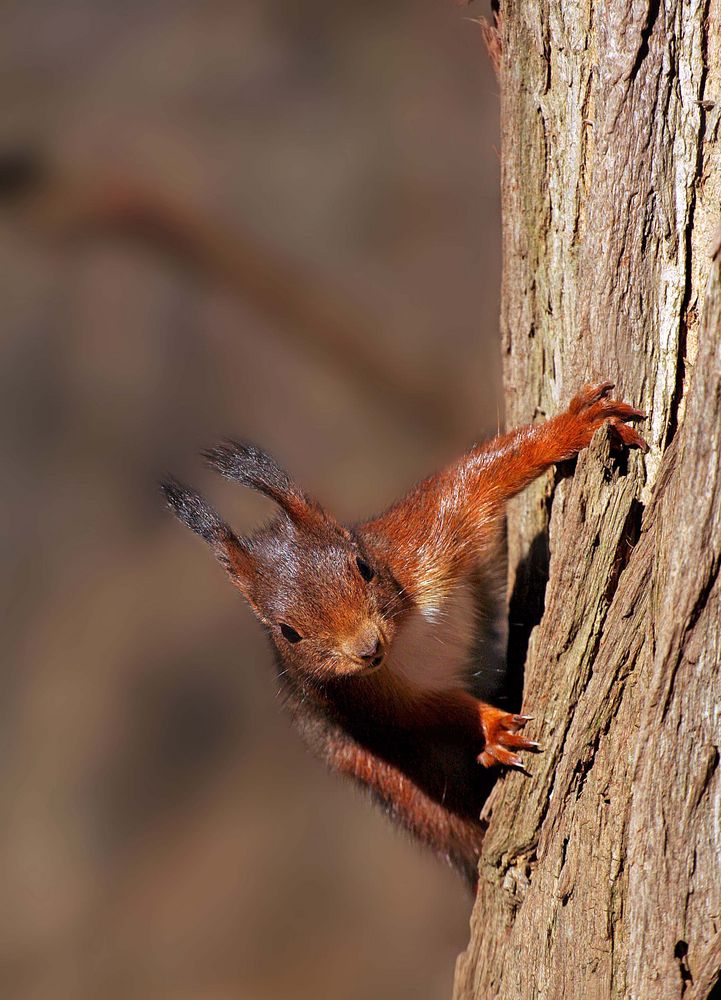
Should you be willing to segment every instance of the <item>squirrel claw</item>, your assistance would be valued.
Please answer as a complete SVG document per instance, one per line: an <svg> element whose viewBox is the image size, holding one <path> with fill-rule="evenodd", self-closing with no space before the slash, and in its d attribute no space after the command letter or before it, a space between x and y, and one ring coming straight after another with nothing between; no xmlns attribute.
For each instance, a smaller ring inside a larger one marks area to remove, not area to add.
<svg viewBox="0 0 721 1000"><path fill-rule="evenodd" d="M508 751L501 747L496 747L492 749L488 748L479 755L478 761L486 767L491 767L500 764L517 769L524 770L523 762L519 756Z"/></svg>
<svg viewBox="0 0 721 1000"><path fill-rule="evenodd" d="M630 447L638 448L642 451L648 451L648 446L643 437L627 422L646 419L645 412L620 400L611 398L610 393L614 386L609 380L601 383L585 385L569 404L568 413L575 421L578 428L578 436L575 451L587 447L595 431L604 423L608 422L611 426L614 438L612 445L619 450Z"/></svg>
<svg viewBox="0 0 721 1000"><path fill-rule="evenodd" d="M649 450L649 446L643 437L632 427L627 424L612 419L611 424L612 430L621 447L637 447L644 453Z"/></svg>
<svg viewBox="0 0 721 1000"><path fill-rule="evenodd" d="M477 759L485 767L501 765L525 771L523 760L513 751L524 751L539 752L541 748L537 742L526 738L518 733L533 717L507 713L489 706L484 706L482 713L482 724L485 741L485 747Z"/></svg>

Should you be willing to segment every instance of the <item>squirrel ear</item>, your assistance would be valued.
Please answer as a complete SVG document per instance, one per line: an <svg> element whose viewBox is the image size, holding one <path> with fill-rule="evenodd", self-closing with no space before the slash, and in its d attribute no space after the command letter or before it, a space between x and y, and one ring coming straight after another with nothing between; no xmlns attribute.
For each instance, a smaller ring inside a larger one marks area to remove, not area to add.
<svg viewBox="0 0 721 1000"><path fill-rule="evenodd" d="M209 466L226 478L264 494L280 506L296 524L307 523L309 519L325 518L324 512L317 502L308 498L269 454L249 443L226 441L218 446L201 453Z"/></svg>
<svg viewBox="0 0 721 1000"><path fill-rule="evenodd" d="M169 479L161 483L161 490L169 506L179 520L202 538L211 546L217 559L225 568L234 584L247 596L256 571L255 563L246 541L238 537L208 502L207 500L191 488L174 479Z"/></svg>

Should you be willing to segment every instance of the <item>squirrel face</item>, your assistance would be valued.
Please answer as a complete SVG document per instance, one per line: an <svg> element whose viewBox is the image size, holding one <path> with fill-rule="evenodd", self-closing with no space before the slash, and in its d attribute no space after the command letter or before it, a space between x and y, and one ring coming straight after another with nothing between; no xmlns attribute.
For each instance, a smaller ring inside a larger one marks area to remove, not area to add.
<svg viewBox="0 0 721 1000"><path fill-rule="evenodd" d="M175 481L164 482L162 489L169 504L181 521L205 539L268 632L285 671L316 683L369 673L382 667L402 615L410 608L408 599L378 553L370 552L359 537L339 523L316 502L306 496L269 455L252 446L231 442L204 454L210 465L227 478L253 488L274 500L281 509L278 518L249 537L238 537L201 495Z"/></svg>
<svg viewBox="0 0 721 1000"><path fill-rule="evenodd" d="M365 674L383 665L404 604L399 586L387 569L362 547L359 540L335 522L324 511L322 520L299 525L283 516L253 537L250 546L255 565L254 580L246 595L258 616L264 623L285 667L321 681L340 676Z"/></svg>

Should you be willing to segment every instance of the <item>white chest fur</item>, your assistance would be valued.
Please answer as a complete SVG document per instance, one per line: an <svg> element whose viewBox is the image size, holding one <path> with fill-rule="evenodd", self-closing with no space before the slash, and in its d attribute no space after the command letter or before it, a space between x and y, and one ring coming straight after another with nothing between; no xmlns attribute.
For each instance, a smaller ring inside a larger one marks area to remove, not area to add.
<svg viewBox="0 0 721 1000"><path fill-rule="evenodd" d="M470 585L459 585L439 608L415 613L401 626L390 648L388 660L389 669L417 687L426 690L446 690L461 687L472 660L476 643L476 603Z"/></svg>

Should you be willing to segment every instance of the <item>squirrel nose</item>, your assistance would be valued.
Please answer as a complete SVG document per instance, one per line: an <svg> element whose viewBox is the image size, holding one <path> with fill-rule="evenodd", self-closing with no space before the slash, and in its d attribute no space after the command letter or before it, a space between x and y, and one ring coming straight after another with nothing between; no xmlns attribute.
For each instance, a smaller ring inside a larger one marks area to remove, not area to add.
<svg viewBox="0 0 721 1000"><path fill-rule="evenodd" d="M372 666L379 666L383 659L383 642L376 628L372 626L358 634L353 641L349 643L346 649L347 654Z"/></svg>
<svg viewBox="0 0 721 1000"><path fill-rule="evenodd" d="M382 648L380 637L376 637L376 639L366 646L364 650L359 652L359 657L364 660L369 661L375 660L381 652Z"/></svg>

